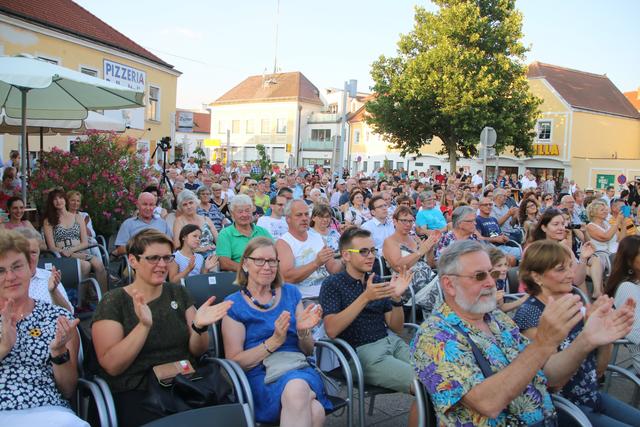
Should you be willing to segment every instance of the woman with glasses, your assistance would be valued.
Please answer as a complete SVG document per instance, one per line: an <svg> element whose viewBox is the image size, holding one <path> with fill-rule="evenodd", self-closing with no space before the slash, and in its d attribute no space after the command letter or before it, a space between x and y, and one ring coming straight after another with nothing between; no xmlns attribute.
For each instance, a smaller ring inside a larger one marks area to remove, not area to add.
<svg viewBox="0 0 640 427"><path fill-rule="evenodd" d="M77 359L79 340L76 329L79 321L67 310L43 301L33 299L28 295L35 261L30 258L30 246L26 238L14 231L0 230L0 383L0 426L29 426L42 425L84 427L89 425L75 416L68 401L75 394L78 376Z"/></svg>
<svg viewBox="0 0 640 427"><path fill-rule="evenodd" d="M185 225L190 224L198 226L202 233L200 239L200 246L195 252L202 254L205 258L214 253L215 249L215 243L218 237L218 233L216 228L212 221L208 217L198 214L197 210L199 203L198 199L194 193L189 190L183 190L177 198L177 204L179 216L176 217L173 227L174 246L180 246L179 236L182 229Z"/></svg>
<svg viewBox="0 0 640 427"><path fill-rule="evenodd" d="M188 359L195 368L196 361L208 348L208 327L224 317L233 303L228 301L214 305L212 297L196 310L194 303L184 287L166 282L168 272L174 258L172 241L164 234L154 229L147 229L135 235L127 244L127 257L136 274L133 284L108 292L99 303L93 318L92 337L101 373L109 385L114 398L119 426L138 426L159 418L157 414L146 409L142 404L147 395L149 374L154 366Z"/></svg>
<svg viewBox="0 0 640 427"><path fill-rule="evenodd" d="M320 235L327 246L335 252L338 252L338 245L340 237L340 233L336 229L331 227L332 223L332 211L328 204L314 204L311 217L309 233L315 233Z"/></svg>
<svg viewBox="0 0 640 427"><path fill-rule="evenodd" d="M542 213L546 210L554 207L554 195L550 193L545 193L542 197L542 203L540 207L540 212Z"/></svg>
<svg viewBox="0 0 640 427"><path fill-rule="evenodd" d="M229 222L216 204L211 202L212 191L204 185L199 187L196 193L200 202L196 212L197 214L210 219L214 225L216 230L220 231L225 224ZM221 192L219 188L218 193L218 197ZM224 204L224 200L220 201Z"/></svg>
<svg viewBox="0 0 640 427"><path fill-rule="evenodd" d="M322 317L322 310L319 305L311 304L304 309L298 287L283 284L279 269L278 255L273 240L263 237L256 237L248 243L241 258L236 281L240 287L239 291L227 297L226 301L233 302L233 306L222 322L222 332L226 357L238 363L246 372L255 401L255 422L266 423L277 423L284 427L302 426L307 427L323 425L326 409L331 409L331 403L327 400L320 375L311 366L286 370L279 376L267 379L268 370L264 367L284 356L295 356L303 358L312 354L314 345L311 329L318 325Z"/></svg>
<svg viewBox="0 0 640 427"><path fill-rule="evenodd" d="M528 239L531 231L537 222L539 218L540 213L539 209L538 204L534 199L526 199L521 202L519 209L518 220L519 224L522 229L524 233L523 241L526 242Z"/></svg>
<svg viewBox="0 0 640 427"><path fill-rule="evenodd" d="M231 198L229 197L225 198L224 195L225 194L222 185L218 183L214 183L211 187L212 195L211 201L218 209L222 214L229 218L230 214L228 207L228 203ZM229 181L222 181L225 182Z"/></svg>
<svg viewBox="0 0 640 427"><path fill-rule="evenodd" d="M442 234L437 243L434 254L434 261L437 262L441 252L455 241L466 240L479 240L476 228L476 212L477 210L470 206L460 206L453 211L452 218L452 229Z"/></svg>
<svg viewBox="0 0 640 427"><path fill-rule="evenodd" d="M631 329L635 304L632 300L627 300L620 305L617 310L613 310L613 299L603 295L579 315L585 318L579 321L559 347L557 352L561 352L577 341L587 345L588 353L576 353L571 364L562 366L566 373L562 381L547 385L555 389L561 388L560 394L580 407L593 426L625 426L637 425L640 415L640 411L604 393L598 391L598 378L603 375L610 358L613 342L617 339L624 337ZM555 241L547 239L535 242L528 247L520 265L520 277L525 282L529 298L519 307L514 319L522 334L535 342L540 319L547 304L551 301L560 299L573 292L572 285L575 281L573 268L574 258L570 249ZM574 425L571 421L564 419L561 413L558 425ZM554 356L545 364L545 371L553 368ZM597 339L593 337L594 330L605 334Z"/></svg>
<svg viewBox="0 0 640 427"><path fill-rule="evenodd" d="M434 275L427 261L429 254L433 254L433 250L442 234L439 230L434 230L426 240L420 240L412 231L415 221L411 208L401 206L394 212L393 217L395 232L384 241L383 248L383 257L393 272L409 271L413 273L411 286L415 294L426 295L420 299L416 298L416 304L422 308L423 313L430 313L436 302L437 292L422 291L431 281Z"/></svg>

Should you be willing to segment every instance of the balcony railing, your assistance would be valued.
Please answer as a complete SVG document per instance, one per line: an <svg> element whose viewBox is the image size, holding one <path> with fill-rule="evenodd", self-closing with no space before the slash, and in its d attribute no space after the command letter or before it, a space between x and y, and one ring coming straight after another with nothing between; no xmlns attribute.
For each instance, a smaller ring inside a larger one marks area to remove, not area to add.
<svg viewBox="0 0 640 427"><path fill-rule="evenodd" d="M307 123L311 124L314 123L336 123L340 121L340 117L338 114L330 113L323 113L313 112L309 117Z"/></svg>
<svg viewBox="0 0 640 427"><path fill-rule="evenodd" d="M329 140L307 140L302 142L302 150L321 151L332 151L334 147L333 141Z"/></svg>

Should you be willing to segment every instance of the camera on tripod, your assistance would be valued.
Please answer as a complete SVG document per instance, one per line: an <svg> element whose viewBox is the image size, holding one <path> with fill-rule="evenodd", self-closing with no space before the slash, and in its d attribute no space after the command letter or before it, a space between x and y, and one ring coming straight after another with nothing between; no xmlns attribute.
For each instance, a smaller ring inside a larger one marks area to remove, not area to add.
<svg viewBox="0 0 640 427"><path fill-rule="evenodd" d="M158 142L158 146L163 152L167 153L166 152L171 149L171 143L170 145L171 138L167 136L162 138L161 138L159 144Z"/></svg>

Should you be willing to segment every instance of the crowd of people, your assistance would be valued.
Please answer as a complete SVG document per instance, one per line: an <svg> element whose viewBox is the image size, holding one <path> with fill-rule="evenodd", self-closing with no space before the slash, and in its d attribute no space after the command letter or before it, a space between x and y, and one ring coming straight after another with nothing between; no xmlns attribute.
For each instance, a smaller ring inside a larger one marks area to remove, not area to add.
<svg viewBox="0 0 640 427"><path fill-rule="evenodd" d="M209 346L206 328L220 320L226 357L241 364L256 397L256 420L290 426L321 426L331 406L318 371L306 362L316 338L341 338L354 347L367 383L411 394L415 375L425 384L442 425L566 425L556 417L549 393L556 390L581 408L594 425L637 425L640 411L598 391L598 380L610 358L612 342L626 336L636 372L640 373L640 242L637 225L640 181L601 192L582 190L574 182L537 179L529 170L520 178L501 171L491 183L481 173L393 170L339 177L320 168L262 171L258 163L225 166L219 161L201 167L191 159L186 163L176 162L167 172L173 191L154 178L138 196L136 210L119 226L110 257L126 257L135 274L129 285L107 290L107 270L94 246L96 234L89 215L83 211L80 192L49 191L40 231L24 217L24 203L15 193L3 199L9 215L0 232L0 302L2 330L0 341L0 381L12 386L0 388L0 421L11 420L11 425L34 424L51 416L72 417L68 401L77 380L77 321L58 272L36 268L41 248L79 259L83 275L94 275L105 292L93 315L91 333L100 369L114 396L119 425L139 425L159 417L143 407L149 372L154 366L185 359L196 365ZM189 276L220 271L235 272L238 291L223 302L210 300L198 308L179 281ZM411 308L422 326L410 346L399 337ZM508 269L519 268L519 298L507 301L504 297L515 289L507 280ZM3 187L14 192L15 169L10 175ZM274 375L284 362L292 368ZM416 406L410 412L410 423L415 423ZM19 368L29 363L32 372Z"/></svg>

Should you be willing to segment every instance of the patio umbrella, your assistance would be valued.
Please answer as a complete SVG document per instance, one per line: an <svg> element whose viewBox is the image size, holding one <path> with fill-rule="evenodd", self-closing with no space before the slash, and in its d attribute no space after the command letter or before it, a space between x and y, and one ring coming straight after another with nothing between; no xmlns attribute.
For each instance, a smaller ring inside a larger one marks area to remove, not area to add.
<svg viewBox="0 0 640 427"><path fill-rule="evenodd" d="M91 76L27 56L0 57L0 109L4 108L7 117L21 120L22 150L22 197L26 202L26 175L27 163L26 140L28 119L43 120L83 120L87 118L89 110L104 110L143 107L144 94Z"/></svg>
<svg viewBox="0 0 640 427"><path fill-rule="evenodd" d="M89 111L87 117L83 120L53 120L27 119L27 133L36 133L40 132L49 135L62 134L64 135L69 134L82 133L88 129L109 132L123 132L127 129L124 121L115 119L93 111ZM0 133L15 134L21 134L22 128L22 120L19 118L14 118L8 117L3 110L0 114Z"/></svg>

